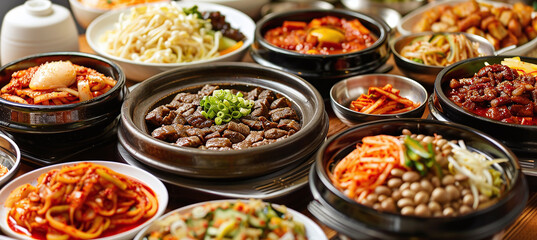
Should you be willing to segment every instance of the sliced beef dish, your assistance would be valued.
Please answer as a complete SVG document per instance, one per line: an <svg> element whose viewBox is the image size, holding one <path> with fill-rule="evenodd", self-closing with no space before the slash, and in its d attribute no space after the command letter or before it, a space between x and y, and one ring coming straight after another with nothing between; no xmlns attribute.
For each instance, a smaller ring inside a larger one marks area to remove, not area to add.
<svg viewBox="0 0 537 240"><path fill-rule="evenodd" d="M203 116L200 101L204 96L208 96L221 87L212 85L205 85L196 93L182 92L177 94L170 103L158 106L146 114L145 120L152 136L158 139L180 146L217 150L223 150L242 149L264 145L283 140L297 132L301 129L300 115L294 110L290 100L283 96L270 90L257 87L247 91L232 89L233 86L225 86L233 92L242 92L245 99L255 101L250 114L218 126L214 121Z"/></svg>
<svg viewBox="0 0 537 240"><path fill-rule="evenodd" d="M483 67L480 71L470 78L452 79L449 84L450 88L446 94L449 99L466 110L481 116L508 123L527 125L537 125L537 85L535 77L531 74L519 73L505 65L495 64Z"/></svg>

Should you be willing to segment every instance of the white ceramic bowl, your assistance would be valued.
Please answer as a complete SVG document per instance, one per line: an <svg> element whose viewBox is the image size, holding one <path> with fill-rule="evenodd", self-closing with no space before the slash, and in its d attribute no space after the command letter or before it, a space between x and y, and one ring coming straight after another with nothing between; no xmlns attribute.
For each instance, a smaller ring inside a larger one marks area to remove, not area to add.
<svg viewBox="0 0 537 240"><path fill-rule="evenodd" d="M328 240L323 230L312 220L306 216L292 209L287 208L288 212L292 215L293 219L304 224L306 231L306 235L308 239L313 240ZM235 202L240 200L234 199L228 200L219 200L197 203L186 206L172 211L164 215L157 220L156 221L163 219L175 213L184 214L191 212L196 207L204 205L209 203L226 202ZM133 240L142 240L145 235L149 233L149 228L150 230L151 224L140 231ZM249 200L241 200L240 201L246 202Z"/></svg>
<svg viewBox="0 0 537 240"><path fill-rule="evenodd" d="M106 12L110 11L112 10L108 10L90 7L84 5L79 1L81 0L69 0L70 6L71 9L76 20L80 26L84 28L84 29L88 27L91 22L96 18ZM168 0L161 0L164 1L170 1Z"/></svg>
<svg viewBox="0 0 537 240"><path fill-rule="evenodd" d="M219 11L222 15L226 16L226 21L230 23L232 27L240 30L246 37L242 46L238 49L230 53L210 59L186 63L146 63L138 62L114 56L104 51L102 46L101 38L105 32L114 28L114 25L117 21L120 14L124 12L130 11L130 8L118 11L109 12L100 16L91 23L86 32L86 38L89 45L96 53L115 62L121 66L127 77L127 79L135 81L142 81L150 77L159 73L179 67L218 62L241 61L248 48L252 44L254 37L255 24L251 18L245 14L235 9L226 6L210 3L172 2L182 8L197 5L200 12L207 11Z"/></svg>
<svg viewBox="0 0 537 240"><path fill-rule="evenodd" d="M157 212L154 216L142 224L127 231L116 234L108 237L98 238L98 240L117 240L132 239L137 233L163 214L166 209L168 201L168 193L166 188L161 181L149 173L136 167L121 163L104 161L83 161L103 165L119 173L129 176L138 180L152 189L156 196L159 204ZM0 191L0 202L3 206L0 206L0 228L4 234L17 239L28 239L29 237L19 232L13 231L8 225L8 220L7 216L9 209L3 205L11 192L20 185L28 183L34 186L37 184L37 180L40 175L54 169L59 169L63 166L78 164L80 162L69 162L45 167L32 171L20 176L3 187Z"/></svg>
<svg viewBox="0 0 537 240"><path fill-rule="evenodd" d="M441 6L455 5L460 3L470 1L468 0L453 0L449 1L437 1L430 3L415 10L403 17L397 27L398 32L402 35L408 35L413 33L413 29L415 25L419 22L423 14L433 8ZM498 55L511 55L528 56L537 46L537 38L535 38L530 41L524 44L511 49L507 50L509 47L502 49L498 50ZM498 7L505 7L510 8L513 6L510 4L493 1L489 1L479 0L478 2L486 3ZM537 12L533 12L532 17L536 16Z"/></svg>
<svg viewBox="0 0 537 240"><path fill-rule="evenodd" d="M197 3L211 3L223 5L231 7L236 9L246 14L251 17L251 18L256 19L260 16L260 10L263 5L267 4L271 0L184 0L182 1Z"/></svg>

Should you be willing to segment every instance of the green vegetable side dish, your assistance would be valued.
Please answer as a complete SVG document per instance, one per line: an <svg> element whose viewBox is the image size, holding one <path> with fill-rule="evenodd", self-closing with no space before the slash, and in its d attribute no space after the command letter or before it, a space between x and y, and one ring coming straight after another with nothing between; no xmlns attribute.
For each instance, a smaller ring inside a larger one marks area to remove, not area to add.
<svg viewBox="0 0 537 240"><path fill-rule="evenodd" d="M193 208L190 212L181 214L177 212L157 221L152 225L143 239L148 240L177 239L270 239L268 240L284 239L307 240L306 233L304 224L293 220L285 206L277 206L258 200L243 201L232 202L224 201L209 203Z"/></svg>
<svg viewBox="0 0 537 240"><path fill-rule="evenodd" d="M215 90L211 96L206 96L201 99L200 104L203 108L203 110L201 113L205 118L210 119L214 119L216 125L220 125L228 122L233 119L237 119L250 114L252 108L255 103L251 100L247 100L243 98L243 94L240 92L234 94L228 89L223 90Z"/></svg>

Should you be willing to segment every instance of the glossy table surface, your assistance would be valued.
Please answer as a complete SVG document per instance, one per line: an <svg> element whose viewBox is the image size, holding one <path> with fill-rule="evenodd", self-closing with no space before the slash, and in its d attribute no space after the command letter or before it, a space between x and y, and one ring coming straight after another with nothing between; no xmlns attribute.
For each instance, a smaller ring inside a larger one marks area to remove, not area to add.
<svg viewBox="0 0 537 240"><path fill-rule="evenodd" d="M532 177L528 176L527 178L530 188L530 197L526 207L518 219L509 227L503 231L503 239L537 239L537 177ZM313 200L308 185L294 192L282 197L271 199L270 202L286 205L291 208L301 212L315 220L322 228L325 232L328 238L337 238L337 233L331 229L325 226L312 216L306 208L309 202ZM210 200L221 199L221 197L205 193L190 189L183 188L170 184L166 184L170 196L170 200L167 207L168 211L197 202ZM122 161L117 148L117 140L113 139L111 142L94 147L99 149L90 149L74 156L69 160L73 161L88 160L95 160ZM326 99L326 109L330 117L328 137L329 137L347 128L334 114L331 109L328 101ZM18 171L17 176L19 176L34 169L39 167L23 161ZM94 53L87 44L83 34L79 39L81 52ZM402 75L395 65L392 56L387 64L394 66L388 73L393 74ZM251 62L252 60L249 56L245 56L244 61ZM129 87L137 83L129 80L127 84ZM429 114L427 109L423 116L424 118Z"/></svg>

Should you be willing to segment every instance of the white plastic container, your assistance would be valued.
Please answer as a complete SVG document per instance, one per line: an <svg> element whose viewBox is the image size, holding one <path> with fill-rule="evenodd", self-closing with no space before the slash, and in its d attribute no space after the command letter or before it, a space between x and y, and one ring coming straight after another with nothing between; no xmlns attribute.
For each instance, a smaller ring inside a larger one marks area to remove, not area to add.
<svg viewBox="0 0 537 240"><path fill-rule="evenodd" d="M54 4L47 0L28 0L22 5L15 7L6 14L3 21L0 36L0 59L2 64L6 64L14 60L30 55L47 52L66 51L79 51L78 36L78 32L73 18L69 10L64 7Z"/></svg>

